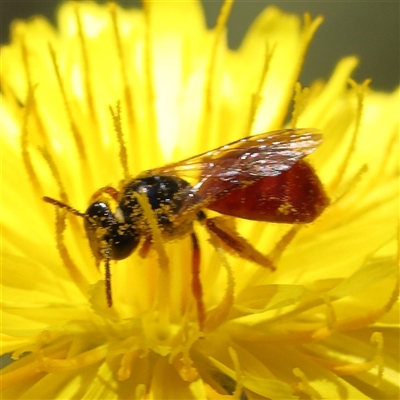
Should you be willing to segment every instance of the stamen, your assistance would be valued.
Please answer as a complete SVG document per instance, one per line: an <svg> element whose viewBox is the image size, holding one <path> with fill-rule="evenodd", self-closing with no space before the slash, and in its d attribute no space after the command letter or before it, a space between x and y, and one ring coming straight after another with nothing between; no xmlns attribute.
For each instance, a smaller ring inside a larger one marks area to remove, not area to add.
<svg viewBox="0 0 400 400"><path fill-rule="evenodd" d="M44 372L38 371L37 363L33 362L30 362L24 365L18 365L18 368L14 369L9 372L2 371L1 386L3 390L9 387L18 387L22 382L26 382Z"/></svg>
<svg viewBox="0 0 400 400"><path fill-rule="evenodd" d="M25 41L25 37L21 38L21 46L22 58L25 72L25 76L28 88L28 90L32 90L33 91L34 86L35 86L32 81L32 76L30 67L29 62L28 53Z"/></svg>
<svg viewBox="0 0 400 400"><path fill-rule="evenodd" d="M243 382L243 376L242 372L238 358L237 353L232 347L228 347L228 351L234 366L236 377L236 385L235 390L233 394L233 398L239 400L241 399L241 397L243 390L244 385Z"/></svg>
<svg viewBox="0 0 400 400"><path fill-rule="evenodd" d="M231 368L226 365L226 362L221 362L217 360L213 357L209 355L208 360L215 368L208 370L210 379L209 383L214 382L218 385L224 389L229 396L224 398L230 399L235 390L236 384L235 378ZM219 393L212 391L210 397L205 397L212 399L220 397ZM217 394L217 396L214 395Z"/></svg>
<svg viewBox="0 0 400 400"><path fill-rule="evenodd" d="M190 356L190 350L194 342L198 340L199 336L194 335L183 345L178 345L177 348L173 349L170 354L168 358L169 363L174 365L179 375L183 381L188 382L192 382L198 378L199 374L197 369L193 366L194 362ZM183 353L181 357L177 357L179 353Z"/></svg>
<svg viewBox="0 0 400 400"><path fill-rule="evenodd" d="M127 148L123 135L121 123L121 108L119 100L116 106L116 110L115 112L111 106L109 106L109 109L113 118L114 128L117 135L117 139L119 146L119 156L124 175L124 180L127 181L130 176L128 163Z"/></svg>
<svg viewBox="0 0 400 400"><path fill-rule="evenodd" d="M399 151L398 153L399 130L399 126L396 126L393 131L393 133L390 138L386 146L385 152L382 154L392 155L393 161L397 164L396 171L398 171L398 157ZM389 157L387 157L384 162L383 162L378 165L373 169L376 171L375 176L379 183L382 177L386 175L385 171L390 165Z"/></svg>
<svg viewBox="0 0 400 400"><path fill-rule="evenodd" d="M337 325L337 320L336 313L333 306L331 300L330 302L330 297L328 294L324 294L323 298L326 306L326 321L328 330L331 332L335 330L338 324Z"/></svg>
<svg viewBox="0 0 400 400"><path fill-rule="evenodd" d="M28 130L27 126L30 113L33 108L34 96L34 89L37 87L28 87L28 93L25 105L23 117L23 122L21 130L21 141L20 143L22 156L29 179L31 183L36 196L34 197L40 198L42 193L43 193L43 189L39 179L35 172L33 165L31 156L28 150L29 146L28 135Z"/></svg>
<svg viewBox="0 0 400 400"><path fill-rule="evenodd" d="M154 66L151 48L152 39L151 34L151 23L150 6L151 0L142 0L145 22L145 41L144 50L145 72L145 77L147 77L147 102L149 115L148 116L148 122L149 126L148 131L149 133L145 139L149 141L149 145L154 151L158 152L159 146L157 134L157 122L155 106L155 99L154 76L152 66ZM161 154L155 154L154 157L161 157Z"/></svg>
<svg viewBox="0 0 400 400"><path fill-rule="evenodd" d="M27 346L24 348L31 353L24 357L26 363L15 369L11 363L10 367L10 372L7 372L8 367L5 367L1 382L2 389L28 381L30 379L37 377L39 378L43 376L42 363L44 351L41 346L46 346L45 350L48 358L65 358L68 354L67 350L70 338L56 336L58 340L51 345L48 345L49 341L49 337L55 332L50 333L48 331L38 334L36 343L32 343L29 347ZM17 359L19 357L15 355L16 351L13 355L13 359ZM19 349L20 353L22 353L23 349Z"/></svg>
<svg viewBox="0 0 400 400"><path fill-rule="evenodd" d="M284 234L281 238L275 245L273 249L269 254L268 257L272 262L275 265L277 265L284 251L289 245L293 240L298 233L302 228L302 226L300 225L293 225L289 230L289 231Z"/></svg>
<svg viewBox="0 0 400 400"><path fill-rule="evenodd" d="M298 62L295 69L292 74L293 79L292 83L293 87L296 81L297 81L303 66L306 53L309 45L316 31L319 26L323 21L323 16L317 16L313 21L309 13L304 13L304 25L303 29L301 33L301 40L297 57ZM277 109L274 117L269 126L278 128L283 125L289 108L290 103L292 99L292 95L288 89L285 97Z"/></svg>
<svg viewBox="0 0 400 400"><path fill-rule="evenodd" d="M56 217L56 245L61 258L69 273L71 277L76 284L79 288L85 297L88 297L88 291L87 293L89 283L71 257L67 248L65 244L64 237L64 233L66 228L65 217L64 213L61 214L57 208Z"/></svg>
<svg viewBox="0 0 400 400"><path fill-rule="evenodd" d="M217 53L221 37L224 32L232 7L234 0L225 0L221 8L217 21L214 33L214 40L212 46L209 63L206 74L205 87L205 93L203 107L203 112L201 124L201 128L202 132L209 132L212 121L213 103L214 94L213 91L213 80L217 63ZM205 143L198 143L199 147L203 147ZM204 140L204 138L199 135L198 140ZM212 137L212 135L207 135L207 137Z"/></svg>
<svg viewBox="0 0 400 400"><path fill-rule="evenodd" d="M376 346L376 353L373 360L374 360L377 367L377 380L374 387L378 387L382 379L383 374L384 370L384 360L382 354L383 353L384 339L383 334L380 332L374 332L371 336L370 340L372 344Z"/></svg>
<svg viewBox="0 0 400 400"><path fill-rule="evenodd" d="M298 391L307 395L308 395L311 400L318 400L323 398L315 389L311 387L308 378L300 368L294 368L293 370L293 374L298 378L300 378L301 382L297 383L296 387Z"/></svg>
<svg viewBox="0 0 400 400"><path fill-rule="evenodd" d="M68 197L64 186L62 182L61 176L54 160L51 155L47 149L43 147L39 147L39 150L49 167L54 179L55 179L57 185L59 190L59 196L64 203L69 203Z"/></svg>
<svg viewBox="0 0 400 400"><path fill-rule="evenodd" d="M64 234L66 227L65 212L60 212L60 208L56 208L56 243L60 256L70 275L83 294L87 297L88 282L80 270L74 262L65 244L64 238ZM56 164L47 149L43 148L38 148L47 163L54 178L57 184L60 198L62 199L62 202L68 204L68 197L63 184ZM79 231L79 227L77 222L73 218L71 222L74 226L75 231Z"/></svg>
<svg viewBox="0 0 400 400"><path fill-rule="evenodd" d="M230 266L224 251L219 245L216 239L210 234L210 241L214 248L215 248L224 268L225 268L227 275L227 287L223 298L219 304L212 311L208 313L206 328L211 331L221 323L222 320L223 322L231 310L233 306L234 300L235 284L233 272L231 266Z"/></svg>
<svg viewBox="0 0 400 400"><path fill-rule="evenodd" d="M135 350L133 351L129 350L123 354L121 358L120 364L117 373L117 378L119 381L123 381L128 379L131 375L131 369L133 360L137 357L141 350Z"/></svg>
<svg viewBox="0 0 400 400"><path fill-rule="evenodd" d="M313 21L310 14L311 13L306 12L303 17L304 27L302 33L302 38L304 42L303 44L305 47L304 51L305 50L306 52L308 46L312 39L317 29L322 22L323 22L324 18L323 16L317 16Z"/></svg>
<svg viewBox="0 0 400 400"><path fill-rule="evenodd" d="M33 84L32 79L31 68L29 64L28 50L27 49L26 44L23 38L21 40L21 47L23 63L26 75L27 84L28 88L28 97L31 91L32 98L31 107L32 115L37 126L37 132L42 138L44 143L50 143L49 138L41 117L39 113L34 95L35 90L38 84Z"/></svg>
<svg viewBox="0 0 400 400"><path fill-rule="evenodd" d="M290 124L291 128L296 128L299 117L304 108L311 90L308 87L302 88L301 84L302 83L298 82L295 84L294 93L295 91L293 100L294 104L293 108L292 117Z"/></svg>
<svg viewBox="0 0 400 400"><path fill-rule="evenodd" d="M386 304L384 308L384 314L388 313L398 300L399 295L400 281L399 277L397 277L396 283L393 291L391 296ZM398 244L400 244L399 242L400 240L400 235L397 235ZM399 245L398 248L400 247Z"/></svg>
<svg viewBox="0 0 400 400"><path fill-rule="evenodd" d="M370 79L365 80L361 85L359 85L351 79L349 79L349 83L355 92L357 97L357 107L354 130L351 139L350 145L349 145L344 159L337 169L336 175L330 185L333 189L337 189L341 183L355 150L357 140L359 133L361 120L363 112L364 100L369 85L371 81Z"/></svg>
<svg viewBox="0 0 400 400"><path fill-rule="evenodd" d="M161 330L167 329L169 314L169 290L170 286L169 263L168 257L164 247L161 230L158 225L157 218L145 194L134 192L133 194L142 210L144 218L149 226L154 247L158 254L160 271L158 296L154 305L155 309L159 312L160 318L159 323L160 321Z"/></svg>
<svg viewBox="0 0 400 400"><path fill-rule="evenodd" d="M46 357L42 356L39 360L41 370L52 373L56 373L72 371L86 367L94 364L100 361L105 359L108 351L108 345L103 345L82 353L75 357L62 359L58 359L51 357Z"/></svg>
<svg viewBox="0 0 400 400"><path fill-rule="evenodd" d="M336 205L343 200L357 188L357 184L361 181L364 174L369 171L368 166L364 164L354 175L343 184L341 185L340 189L336 195L337 196L332 202L331 200L331 205ZM369 211L374 210L382 204L382 200L379 199L375 201L366 205L358 210L358 215L363 215ZM393 193L393 197L389 197L385 200L390 201L394 197L398 197L397 193ZM377 178L381 179L381 175L375 174ZM364 187L363 190L368 190L369 187Z"/></svg>
<svg viewBox="0 0 400 400"><path fill-rule="evenodd" d="M157 219L147 197L144 193L140 193L134 192L133 195L137 200L143 212L145 218L149 226L152 236L153 244L159 256L160 267L163 271L164 269L168 270L169 261L164 246L162 238L162 234L157 222Z"/></svg>
<svg viewBox="0 0 400 400"><path fill-rule="evenodd" d="M267 41L266 46L263 68L260 77L259 83L256 92L252 95L251 102L250 111L247 126L245 132L244 137L249 136L252 132L252 128L257 115L257 112L262 101L262 92L265 82L266 78L269 68L270 62L276 46L274 44L270 52L269 49L269 45Z"/></svg>
<svg viewBox="0 0 400 400"><path fill-rule="evenodd" d="M336 366L332 369L339 375L356 375L360 373L367 372L377 366L377 380L374 386L377 387L381 381L383 375L384 365L384 361L382 356L384 340L383 336L381 332L374 332L371 336L371 342L376 348L375 354L370 361L359 363L355 363Z"/></svg>
<svg viewBox="0 0 400 400"><path fill-rule="evenodd" d="M128 79L129 77L127 66L126 58L124 54L120 32L118 28L118 20L117 7L115 3L108 3L109 10L111 17L116 46L118 54L118 58L120 65L120 73L124 90L124 98L126 106L128 121L129 128L131 132L136 132L137 130L134 104L132 87ZM138 141L139 135L132 135L135 141L133 144L133 148L139 148L139 145ZM136 156L137 158L140 154Z"/></svg>
<svg viewBox="0 0 400 400"><path fill-rule="evenodd" d="M25 354L34 352L36 349L36 347L34 343L30 343L26 345L21 347L20 347L12 352L10 356L11 359L15 361L20 359Z"/></svg>
<svg viewBox="0 0 400 400"><path fill-rule="evenodd" d="M146 388L145 384L141 383L142 384L138 384L135 389L135 399L145 399L146 395Z"/></svg>
<svg viewBox="0 0 400 400"><path fill-rule="evenodd" d="M83 135L80 131L73 118L73 114L68 100L65 88L63 81L57 61L55 51L49 42L48 46L56 76L59 87L67 114L74 140L77 147L80 159L84 164L82 168L83 171L89 171L88 162L86 153L85 146L82 139ZM85 176L90 180L89 175Z"/></svg>
<svg viewBox="0 0 400 400"><path fill-rule="evenodd" d="M358 183L361 181L362 177L368 170L368 166L364 164L344 186L342 191L336 194L337 197L331 200L331 205L335 205L349 194L356 188Z"/></svg>
<svg viewBox="0 0 400 400"><path fill-rule="evenodd" d="M203 336L201 332L197 332L193 330L188 326L188 321L186 317L182 323L182 331L183 337L181 342L171 349L171 351L168 357L168 364L174 364L179 374L184 381L190 382L197 378L198 374L197 369L193 365L193 361L190 355L191 354L191 350L195 342L197 342L199 338ZM182 356L178 357L181 352Z"/></svg>
<svg viewBox="0 0 400 400"><path fill-rule="evenodd" d="M94 96L92 87L90 67L88 56L88 49L86 41L84 34L83 29L81 18L79 12L79 5L76 1L74 4L75 19L77 26L78 30L78 34L81 47L81 52L83 64L84 78L84 83L88 101L89 111L95 124L98 125L97 115L95 111Z"/></svg>

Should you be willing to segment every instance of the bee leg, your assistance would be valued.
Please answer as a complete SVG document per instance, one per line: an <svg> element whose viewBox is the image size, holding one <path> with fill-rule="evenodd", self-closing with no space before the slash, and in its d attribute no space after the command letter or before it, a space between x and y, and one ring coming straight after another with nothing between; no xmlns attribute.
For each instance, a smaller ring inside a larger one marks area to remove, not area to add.
<svg viewBox="0 0 400 400"><path fill-rule="evenodd" d="M119 191L116 189L110 186L106 186L99 189L93 194L91 198L91 202L93 202L99 199L103 194L107 194L116 201L118 202L119 200Z"/></svg>
<svg viewBox="0 0 400 400"><path fill-rule="evenodd" d="M112 299L111 277L110 265L110 261L111 257L109 249L108 249L106 250L105 251L105 286L106 298L108 307L112 307L113 302Z"/></svg>
<svg viewBox="0 0 400 400"><path fill-rule="evenodd" d="M151 239L146 238L145 241L141 247L139 251L139 256L142 258L146 258L151 248L152 243Z"/></svg>
<svg viewBox="0 0 400 400"><path fill-rule="evenodd" d="M203 299L203 293L202 286L200 278L200 249L198 241L196 234L193 232L191 233L192 247L193 251L192 252L192 290L196 303L197 311L199 326L200 331L203 331L205 320L205 313Z"/></svg>
<svg viewBox="0 0 400 400"><path fill-rule="evenodd" d="M235 231L234 229L227 225L223 218L216 217L214 218L206 218L201 221L206 227L212 236L227 250L232 252L242 258L256 263L264 267L266 267L274 271L276 268L270 259L261 253Z"/></svg>

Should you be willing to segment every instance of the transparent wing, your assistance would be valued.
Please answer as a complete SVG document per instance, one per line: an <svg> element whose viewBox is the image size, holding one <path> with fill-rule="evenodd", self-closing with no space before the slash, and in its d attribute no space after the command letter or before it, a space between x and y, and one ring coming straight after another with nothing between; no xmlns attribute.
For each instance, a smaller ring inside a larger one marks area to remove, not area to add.
<svg viewBox="0 0 400 400"><path fill-rule="evenodd" d="M287 170L296 162L314 151L322 143L322 136L316 129L286 129L247 137L204 153L173 164L147 171L143 175L177 176L183 178L196 176L196 183L178 195L182 200L181 213L196 212L205 207L219 196L234 188L248 186L260 178L279 175L283 171Z"/></svg>
<svg viewBox="0 0 400 400"><path fill-rule="evenodd" d="M247 137L196 156L171 164L144 172L144 175L183 176L192 172L198 172L200 176L212 175L221 179L232 179L236 175L246 174L261 177L278 175L281 171L286 170L298 160L313 152L322 142L322 135L316 129L286 129Z"/></svg>

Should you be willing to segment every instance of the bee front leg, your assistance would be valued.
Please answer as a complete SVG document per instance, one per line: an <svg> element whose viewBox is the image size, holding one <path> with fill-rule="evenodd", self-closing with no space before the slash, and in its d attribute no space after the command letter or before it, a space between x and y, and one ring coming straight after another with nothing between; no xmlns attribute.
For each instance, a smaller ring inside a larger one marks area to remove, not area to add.
<svg viewBox="0 0 400 400"><path fill-rule="evenodd" d="M107 194L108 195L113 199L118 202L119 202L119 191L113 187L109 186L106 186L99 189L93 194L91 198L91 202L97 201L103 194Z"/></svg>
<svg viewBox="0 0 400 400"><path fill-rule="evenodd" d="M112 307L113 303L112 296L111 277L110 264L111 259L110 250L106 248L105 255L105 290L107 303L108 307Z"/></svg>
<svg viewBox="0 0 400 400"><path fill-rule="evenodd" d="M142 258L146 258L151 248L152 243L151 239L148 238L147 237L140 248L139 252L139 256Z"/></svg>

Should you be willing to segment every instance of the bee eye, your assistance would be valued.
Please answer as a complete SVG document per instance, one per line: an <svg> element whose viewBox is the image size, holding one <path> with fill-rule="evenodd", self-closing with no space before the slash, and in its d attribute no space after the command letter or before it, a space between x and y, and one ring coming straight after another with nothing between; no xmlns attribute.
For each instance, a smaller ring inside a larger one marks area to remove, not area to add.
<svg viewBox="0 0 400 400"><path fill-rule="evenodd" d="M109 207L106 203L102 202L93 202L88 208L86 212L86 216L90 224L96 225L99 227L107 227L111 225L115 219Z"/></svg>
<svg viewBox="0 0 400 400"><path fill-rule="evenodd" d="M140 235L136 231L131 224L127 224L118 220L112 212L107 204L103 202L93 202L88 208L86 212L85 224L85 228L91 249L96 259L100 260L105 259L105 251L110 250L110 259L119 260L126 258L134 251L138 244L140 239Z"/></svg>
<svg viewBox="0 0 400 400"><path fill-rule="evenodd" d="M106 227L112 224L112 219L113 219L111 211L106 203L100 202L98 201L90 205L86 211L86 216L90 224Z"/></svg>

